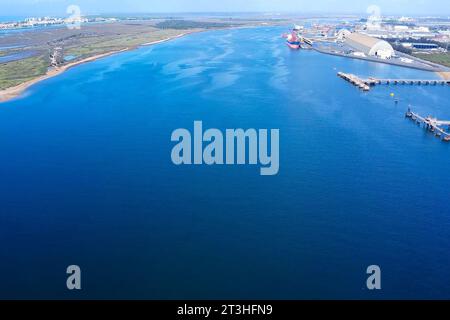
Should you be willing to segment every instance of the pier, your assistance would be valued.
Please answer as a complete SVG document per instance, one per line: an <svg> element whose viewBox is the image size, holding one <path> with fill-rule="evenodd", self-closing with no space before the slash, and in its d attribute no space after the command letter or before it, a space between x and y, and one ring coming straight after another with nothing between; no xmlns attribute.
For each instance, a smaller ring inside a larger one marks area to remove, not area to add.
<svg viewBox="0 0 450 320"><path fill-rule="evenodd" d="M342 72L338 72L338 76L351 83L357 87L365 91L370 91L371 87L378 85L425 85L436 86L440 85L442 86L446 85L450 85L450 80L430 79L432 80L416 79L379 79L371 77L367 79L364 79L352 74L347 74Z"/></svg>
<svg viewBox="0 0 450 320"><path fill-rule="evenodd" d="M382 79L370 78L368 79L363 81L369 85L373 86L378 85L450 85L450 80L440 80L438 79L434 80L412 79Z"/></svg>
<svg viewBox="0 0 450 320"><path fill-rule="evenodd" d="M351 74L347 74L342 72L338 72L338 76L354 85L355 86L363 90L364 91L370 91L370 86L362 79L361 79L355 75Z"/></svg>
<svg viewBox="0 0 450 320"><path fill-rule="evenodd" d="M435 134L436 137L441 138L445 142L450 142L450 133L441 128L446 126L450 129L450 121L442 120L438 120L437 118L433 118L429 116L425 118L414 112L408 109L405 116L415 122L419 125L423 125L425 129Z"/></svg>

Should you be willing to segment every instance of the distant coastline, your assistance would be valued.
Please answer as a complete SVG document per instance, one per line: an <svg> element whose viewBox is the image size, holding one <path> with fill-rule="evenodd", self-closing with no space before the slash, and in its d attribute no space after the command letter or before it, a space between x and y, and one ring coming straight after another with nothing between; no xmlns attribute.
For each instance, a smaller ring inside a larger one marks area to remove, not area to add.
<svg viewBox="0 0 450 320"><path fill-rule="evenodd" d="M0 103L6 102L22 95L30 87L44 80L57 76L74 67L79 65L97 60L109 56L127 51L133 50L140 47L154 45L170 41L190 34L207 31L203 29L195 30L186 31L182 33L162 39L131 46L126 48L92 56L76 61L48 70L45 74L12 87L0 90ZM426 67L419 67L404 65L404 64L388 62L377 59L367 58L345 55L315 47L311 48L320 53L368 61L373 62L383 63L416 69L420 70L433 72L444 80L450 80L450 71L443 71L449 69L433 63L427 62L428 66ZM224 29L232 29L251 28L255 26L242 26L226 28ZM445 68L444 70L438 71L437 67Z"/></svg>
<svg viewBox="0 0 450 320"><path fill-rule="evenodd" d="M90 62L109 56L123 52L133 50L139 47L144 46L148 46L157 44L165 42L179 38L200 31L188 31L190 32L181 33L177 35L163 39L141 44L141 45L105 53L96 55L64 65L63 66L48 70L46 74L20 84L19 85L2 90L0 90L0 103L5 102L18 97L24 93L28 88L42 81L56 76L61 74L69 69L82 64Z"/></svg>

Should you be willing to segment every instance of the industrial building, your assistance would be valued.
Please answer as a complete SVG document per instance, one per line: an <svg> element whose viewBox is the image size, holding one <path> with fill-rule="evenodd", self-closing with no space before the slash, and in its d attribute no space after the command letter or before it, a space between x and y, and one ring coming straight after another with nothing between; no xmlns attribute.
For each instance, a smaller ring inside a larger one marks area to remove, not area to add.
<svg viewBox="0 0 450 320"><path fill-rule="evenodd" d="M374 56L378 57L382 59L388 59L392 58L395 54L393 47L387 42L383 40L376 38L363 34L355 32L350 32L346 30L339 33L338 38L340 38L350 47L354 49L358 52L361 52L368 56Z"/></svg>
<svg viewBox="0 0 450 320"><path fill-rule="evenodd" d="M426 50L430 50L437 49L440 47L436 44L432 43L413 43L411 44L413 48L417 49Z"/></svg>

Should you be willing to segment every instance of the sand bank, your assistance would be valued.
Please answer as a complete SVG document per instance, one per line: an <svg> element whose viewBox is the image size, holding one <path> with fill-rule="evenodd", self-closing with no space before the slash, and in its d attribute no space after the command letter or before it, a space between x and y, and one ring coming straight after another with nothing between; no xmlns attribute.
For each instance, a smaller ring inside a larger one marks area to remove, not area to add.
<svg viewBox="0 0 450 320"><path fill-rule="evenodd" d="M442 78L445 80L450 80L450 72L438 72L437 74Z"/></svg>

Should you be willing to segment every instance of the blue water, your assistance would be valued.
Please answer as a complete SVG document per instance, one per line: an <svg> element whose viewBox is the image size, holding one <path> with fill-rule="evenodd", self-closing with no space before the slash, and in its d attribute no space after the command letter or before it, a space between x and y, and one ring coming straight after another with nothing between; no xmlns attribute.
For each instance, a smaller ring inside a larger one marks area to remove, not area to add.
<svg viewBox="0 0 450 320"><path fill-rule="evenodd" d="M22 21L26 19L27 18L26 16L22 16L6 15L0 15L0 22L9 22Z"/></svg>
<svg viewBox="0 0 450 320"><path fill-rule="evenodd" d="M25 46L23 45L14 45L10 46L0 46L0 51L8 50L13 49L23 48Z"/></svg>
<svg viewBox="0 0 450 320"><path fill-rule="evenodd" d="M30 51L22 51L24 52L12 53L14 54L9 54L2 56L0 56L0 63L4 63L8 62L15 61L26 58L31 57L34 55L36 55L36 52Z"/></svg>
<svg viewBox="0 0 450 320"><path fill-rule="evenodd" d="M64 28L67 26L63 25L50 25L48 26L41 26L29 27L10 29L1 29L0 32L0 38L10 36L16 34L20 35L25 33L28 32L34 32L41 31L44 29L51 29Z"/></svg>
<svg viewBox="0 0 450 320"><path fill-rule="evenodd" d="M450 96L449 87L379 87L365 94L335 76L340 71L375 77L428 78L436 76L425 72L320 54L312 51L290 51L279 36L287 28L262 28L200 33L152 47L142 48L79 66L34 86L22 98L0 105L0 298L254 298L312 299L317 298L450 298L450 243L449 172L450 147L404 118L409 103L419 113L450 120ZM174 166L170 159L172 131L177 128L192 128L194 120L202 120L205 128L280 128L280 174L272 177L259 176L259 166ZM65 289L67 265L81 266L83 291L74 293ZM382 291L373 292L366 289L366 267L376 263L382 270ZM391 92L400 100L395 105Z"/></svg>
<svg viewBox="0 0 450 320"><path fill-rule="evenodd" d="M70 61L76 59L76 56L72 55L68 55L64 57L65 62L66 61Z"/></svg>

